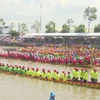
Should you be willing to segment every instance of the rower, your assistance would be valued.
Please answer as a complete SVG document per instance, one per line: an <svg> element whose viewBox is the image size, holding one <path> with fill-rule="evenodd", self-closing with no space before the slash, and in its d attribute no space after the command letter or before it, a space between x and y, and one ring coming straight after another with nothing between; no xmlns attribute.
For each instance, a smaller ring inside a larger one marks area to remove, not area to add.
<svg viewBox="0 0 100 100"><path fill-rule="evenodd" d="M35 75L35 73L34 68L31 68L30 73L31 77L34 77Z"/></svg>
<svg viewBox="0 0 100 100"><path fill-rule="evenodd" d="M99 74L95 68L93 74L93 79L94 83L97 83L98 78L98 74Z"/></svg>
<svg viewBox="0 0 100 100"><path fill-rule="evenodd" d="M48 70L47 74L46 77L47 75L47 80L50 81L52 80L52 77L51 72L52 71Z"/></svg>
<svg viewBox="0 0 100 100"><path fill-rule="evenodd" d="M67 77L65 71L64 73L63 82L65 83L67 81Z"/></svg>
<svg viewBox="0 0 100 100"><path fill-rule="evenodd" d="M52 74L53 81L56 81L56 75L57 73L56 72L58 71L54 70L51 74Z"/></svg>
<svg viewBox="0 0 100 100"><path fill-rule="evenodd" d="M84 69L83 67L79 73L80 75L80 80L83 81L84 73Z"/></svg>
<svg viewBox="0 0 100 100"><path fill-rule="evenodd" d="M38 68L36 68L35 77L36 78L40 78L40 72Z"/></svg>
<svg viewBox="0 0 100 100"><path fill-rule="evenodd" d="M72 71L73 77L73 81L76 82L78 81L78 74L79 76L78 68L76 68Z"/></svg>
<svg viewBox="0 0 100 100"><path fill-rule="evenodd" d="M44 81L46 77L46 73L44 67L42 70L41 77Z"/></svg>
<svg viewBox="0 0 100 100"><path fill-rule="evenodd" d="M22 69L22 74L24 75L26 72L25 66L23 66Z"/></svg>
<svg viewBox="0 0 100 100"><path fill-rule="evenodd" d="M30 69L31 68L27 67L26 75L29 76L30 76Z"/></svg>
<svg viewBox="0 0 100 100"><path fill-rule="evenodd" d="M71 76L70 72L68 72L67 79L67 80L71 80Z"/></svg>
<svg viewBox="0 0 100 100"><path fill-rule="evenodd" d="M93 76L94 71L92 71L94 70L90 71L91 78L91 82L94 83L94 74Z"/></svg>
<svg viewBox="0 0 100 100"><path fill-rule="evenodd" d="M60 76L61 81L63 81L64 75L65 72L63 70Z"/></svg>
<svg viewBox="0 0 100 100"><path fill-rule="evenodd" d="M56 71L56 81L59 82L60 80L60 75L58 71Z"/></svg>
<svg viewBox="0 0 100 100"><path fill-rule="evenodd" d="M88 79L88 73L86 68L85 71L83 75L83 82L86 83Z"/></svg>
<svg viewBox="0 0 100 100"><path fill-rule="evenodd" d="M76 68L73 69L75 70L72 70L73 77L72 80L75 81L75 76Z"/></svg>

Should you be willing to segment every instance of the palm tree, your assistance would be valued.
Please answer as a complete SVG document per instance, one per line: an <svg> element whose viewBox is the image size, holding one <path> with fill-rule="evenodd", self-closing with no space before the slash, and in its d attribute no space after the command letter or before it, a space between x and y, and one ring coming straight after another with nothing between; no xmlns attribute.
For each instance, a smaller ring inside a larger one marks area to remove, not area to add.
<svg viewBox="0 0 100 100"><path fill-rule="evenodd" d="M95 20L96 20L97 16L96 14L97 10L95 7L87 7L85 10L83 15L84 19L87 19L88 21L88 32L90 32L90 23Z"/></svg>

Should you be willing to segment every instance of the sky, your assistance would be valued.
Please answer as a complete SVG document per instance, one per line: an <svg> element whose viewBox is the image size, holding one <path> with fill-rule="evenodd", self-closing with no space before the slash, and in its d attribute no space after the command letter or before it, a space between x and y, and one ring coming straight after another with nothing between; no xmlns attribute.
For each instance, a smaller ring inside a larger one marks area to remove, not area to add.
<svg viewBox="0 0 100 100"><path fill-rule="evenodd" d="M19 22L22 23L26 23L30 32L32 32L31 28L30 28L32 24L34 24L36 20L40 21L40 5L42 5L41 10L41 14L42 22L41 20L42 26L42 31L43 33L45 29L45 25L52 21L56 23L56 29L59 30L61 29L62 25L66 23L67 20L72 18L74 22L73 25L85 24L87 27L87 20L84 20L83 17L84 11L88 6L92 7L96 7L97 9L97 19L91 23L91 28L95 26L93 25L100 23L100 9L99 4L100 6L100 0L0 0L0 18L3 18L5 20L6 24L6 25L10 25L10 23L14 23L16 27L15 26L16 30L18 27L17 27Z"/></svg>

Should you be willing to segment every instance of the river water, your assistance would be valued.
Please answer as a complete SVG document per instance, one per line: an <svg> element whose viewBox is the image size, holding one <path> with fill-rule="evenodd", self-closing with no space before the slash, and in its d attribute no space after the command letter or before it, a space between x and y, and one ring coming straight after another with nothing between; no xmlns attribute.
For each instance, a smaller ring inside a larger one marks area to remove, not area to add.
<svg viewBox="0 0 100 100"><path fill-rule="evenodd" d="M49 100L49 95L51 91L55 92L56 96L56 100L100 100L100 90L96 89L82 87L70 85L66 84L56 83L45 81L40 80L36 79L32 79L18 76L3 74L5 73L0 73L0 100ZM63 70L67 72L74 68L70 67L62 66L58 65L44 64L40 63L36 63L29 61L14 60L10 59L4 59L0 58L0 62L1 62L5 64L19 65L29 67L39 68L41 70L43 68L53 70L55 69L59 71L59 72L63 71ZM2 50L3 49L0 49L0 53ZM100 75L99 77L99 82L100 80ZM99 71L100 71L100 70L98 67Z"/></svg>

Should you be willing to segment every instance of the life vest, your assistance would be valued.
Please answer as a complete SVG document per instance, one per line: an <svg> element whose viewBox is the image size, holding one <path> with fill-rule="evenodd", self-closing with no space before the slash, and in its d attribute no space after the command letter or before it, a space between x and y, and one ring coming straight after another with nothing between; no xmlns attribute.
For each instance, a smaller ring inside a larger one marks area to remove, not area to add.
<svg viewBox="0 0 100 100"><path fill-rule="evenodd" d="M94 72L93 71L94 70L90 71L91 78L94 78L94 74L93 76Z"/></svg>
<svg viewBox="0 0 100 100"><path fill-rule="evenodd" d="M73 70L72 73L74 78L78 78L79 76L79 72L75 70Z"/></svg>
<svg viewBox="0 0 100 100"><path fill-rule="evenodd" d="M30 70L27 70L26 73L26 75L31 75L31 74Z"/></svg>
<svg viewBox="0 0 100 100"><path fill-rule="evenodd" d="M46 73L44 72L42 72L41 75L44 80L46 77Z"/></svg>
<svg viewBox="0 0 100 100"><path fill-rule="evenodd" d="M35 76L35 72L32 70L30 70L30 74L31 76Z"/></svg>
<svg viewBox="0 0 100 100"><path fill-rule="evenodd" d="M35 72L35 76L38 77L40 76L40 71L36 71L38 72Z"/></svg>
<svg viewBox="0 0 100 100"><path fill-rule="evenodd" d="M47 75L47 77L50 81L52 78L52 77L51 73L48 72Z"/></svg>
<svg viewBox="0 0 100 100"><path fill-rule="evenodd" d="M58 74L56 74L56 80L59 81L60 79L60 75Z"/></svg>
<svg viewBox="0 0 100 100"><path fill-rule="evenodd" d="M81 71L78 73L80 74L80 78L83 78L84 77L84 73L85 72Z"/></svg>
<svg viewBox="0 0 100 100"><path fill-rule="evenodd" d="M67 79L66 75L64 75L63 80L64 83Z"/></svg>
<svg viewBox="0 0 100 100"><path fill-rule="evenodd" d="M84 72L84 74L83 79L88 80L88 72Z"/></svg>
<svg viewBox="0 0 100 100"><path fill-rule="evenodd" d="M95 79L99 79L98 78L99 73L98 72L94 72L93 74L93 78Z"/></svg>

